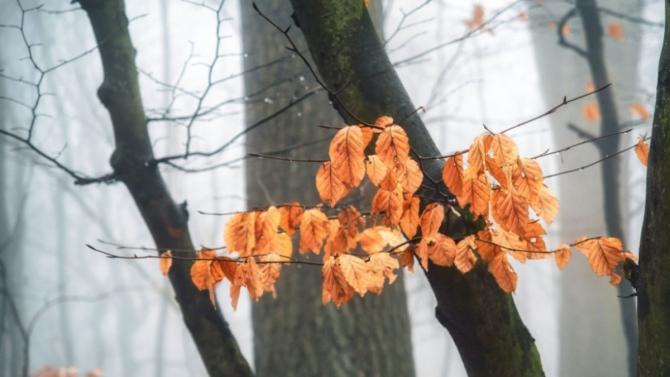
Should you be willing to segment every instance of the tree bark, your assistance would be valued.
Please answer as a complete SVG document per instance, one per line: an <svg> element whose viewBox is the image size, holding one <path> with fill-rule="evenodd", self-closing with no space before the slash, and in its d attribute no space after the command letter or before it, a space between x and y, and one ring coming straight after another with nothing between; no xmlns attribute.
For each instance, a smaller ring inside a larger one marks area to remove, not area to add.
<svg viewBox="0 0 670 377"><path fill-rule="evenodd" d="M124 0L80 0L81 6L87 13L97 41L104 73L104 80L98 90L98 97L109 112L114 132L116 148L111 158L111 164L115 172L128 189L152 236L157 247L163 249L194 250L187 226L188 216L173 200L156 165L146 163L154 157L140 93L135 62L135 51L130 38ZM195 342L210 376L252 376L250 368L244 359L226 322L209 300L207 292L199 292L190 280L190 262L175 261L169 273L169 277L186 324Z"/></svg>
<svg viewBox="0 0 670 377"><path fill-rule="evenodd" d="M434 156L440 153L415 109L374 31L372 23L362 0L292 0L298 25L305 36L313 59L324 82L337 97L331 98L335 107L348 123L358 123L359 119L370 123L379 115L390 114L408 133L412 150L421 156ZM426 274L437 299L436 315L453 337L470 376L543 376L540 359L533 339L521 320L511 297L500 290L481 262L476 268L464 275L453 268L446 268L430 265ZM432 181L441 182L441 163L436 160L422 162L424 173L429 177L423 183L434 190L422 190L423 201L444 200ZM472 225L450 221L446 232L457 239L474 230ZM438 190L447 191L443 185Z"/></svg>
<svg viewBox="0 0 670 377"><path fill-rule="evenodd" d="M639 377L666 376L670 375L670 275L667 271L670 267L670 233L667 226L670 221L670 159L670 1L665 0L665 18L666 22L663 46L660 59L655 112L653 124L647 175L646 201L640 248L640 283L638 294L639 349L637 370Z"/></svg>
<svg viewBox="0 0 670 377"><path fill-rule="evenodd" d="M283 267L282 276L277 283L277 298L265 297L252 306L254 333L255 372L260 376L413 376L414 372L409 320L403 281L399 279L387 287L380 296L368 295L364 298L356 298L340 309L321 303L321 270L317 268ZM248 71L269 62L280 61L276 64L245 75L246 109L246 123L252 123L276 111L294 96L298 96L317 85L302 61L286 50L287 40L253 10L251 2L241 1L242 34L245 57L243 70ZM334 131L321 129L318 124L340 125L341 120L322 94L296 105L275 119L271 126L254 130L246 135L246 148L248 153L266 153L283 149L281 154L297 158L320 158L326 155L328 142ZM320 202L314 186L316 164L293 164L283 161L249 159L246 164L247 200L249 208L296 201L309 204ZM274 22L290 24L291 8L287 0L263 0L257 4ZM371 190L368 186L350 200L370 199ZM286 346L286 339L293 339L290 347Z"/></svg>

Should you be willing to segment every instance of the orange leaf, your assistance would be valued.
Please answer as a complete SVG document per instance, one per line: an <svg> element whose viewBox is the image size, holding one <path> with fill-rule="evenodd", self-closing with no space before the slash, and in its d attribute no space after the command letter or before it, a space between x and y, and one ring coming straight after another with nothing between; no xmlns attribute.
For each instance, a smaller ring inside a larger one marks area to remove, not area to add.
<svg viewBox="0 0 670 377"><path fill-rule="evenodd" d="M321 199L332 207L340 200L347 195L348 191L347 187L338 177L333 170L331 162L327 161L322 164L317 171L316 176L316 187Z"/></svg>
<svg viewBox="0 0 670 377"><path fill-rule="evenodd" d="M255 233L255 224L257 213L253 211L249 212L244 212L234 215L227 224L224 234L224 238L227 249L231 252L238 252L240 256L245 257L251 255L256 242Z"/></svg>
<svg viewBox="0 0 670 377"><path fill-rule="evenodd" d="M504 167L498 164L495 159L487 155L485 161L486 168L488 172L497 182L503 189L508 189L512 180L512 173L518 173L518 169L514 169L516 166L505 165Z"/></svg>
<svg viewBox="0 0 670 377"><path fill-rule="evenodd" d="M600 113L599 108L596 102L589 102L584 105L582 109L583 115L586 120L590 122L595 122L599 121L601 117Z"/></svg>
<svg viewBox="0 0 670 377"><path fill-rule="evenodd" d="M593 92L595 90L595 86L593 82L594 81L588 81L585 86L585 91L588 92Z"/></svg>
<svg viewBox="0 0 670 377"><path fill-rule="evenodd" d="M276 207L272 206L265 211L261 212L257 215L255 226L255 238L256 240L254 250L257 253L263 253L267 251L267 248L277 234L280 221L280 214Z"/></svg>
<svg viewBox="0 0 670 377"><path fill-rule="evenodd" d="M172 264L172 254L170 250L167 250L160 255L159 266L163 276L167 276L169 271Z"/></svg>
<svg viewBox="0 0 670 377"><path fill-rule="evenodd" d="M483 5L477 4L473 6L472 15L470 19L465 21L464 22L467 28L472 29L476 29L482 26L484 22L484 10Z"/></svg>
<svg viewBox="0 0 670 377"><path fill-rule="evenodd" d="M300 225L300 243L299 250L302 254L310 251L317 254L320 252L321 246L328 233L328 219L324 213L317 208L313 208L303 213Z"/></svg>
<svg viewBox="0 0 670 377"><path fill-rule="evenodd" d="M544 177L541 169L538 163L534 160L526 158L520 158L518 161L518 168L513 176L513 184L516 194L523 196L529 201L533 201L536 200L537 196L543 185L543 181Z"/></svg>
<svg viewBox="0 0 670 377"><path fill-rule="evenodd" d="M647 167L648 161L649 150L649 146L646 142L643 137L640 137L637 144L635 148L635 153L638 158L643 165Z"/></svg>
<svg viewBox="0 0 670 377"><path fill-rule="evenodd" d="M324 257L332 256L336 256L348 252L347 238L345 233L342 228L341 229L339 220L335 219L329 219L329 227L328 234L324 249Z"/></svg>
<svg viewBox="0 0 670 377"><path fill-rule="evenodd" d="M355 187L359 185L365 174L364 158L365 158L364 152L363 135L361 129L357 126L348 126L339 130L334 136L330 144L329 151L329 156L332 163L332 169L344 184Z"/></svg>
<svg viewBox="0 0 670 377"><path fill-rule="evenodd" d="M371 182L377 187L387 175L388 169L382 160L376 155L368 155L365 162L367 175Z"/></svg>
<svg viewBox="0 0 670 377"><path fill-rule="evenodd" d="M409 158L409 153L410 149L407 135L401 127L397 125L392 125L385 128L380 134L376 142L375 150L380 159L385 163L388 168L392 168L397 164L404 165Z"/></svg>
<svg viewBox="0 0 670 377"><path fill-rule="evenodd" d="M384 224L388 226L397 225L400 221L403 211L403 197L401 192L397 191L392 191L381 189L379 189L373 198L371 210L371 215L373 216L378 213L384 213Z"/></svg>
<svg viewBox="0 0 670 377"><path fill-rule="evenodd" d="M331 256L325 259L322 269L322 279L323 283L322 292L322 303L325 304L332 301L339 307L351 299L354 293L353 289L347 282L339 266L338 259Z"/></svg>
<svg viewBox="0 0 670 377"><path fill-rule="evenodd" d="M475 174L483 173L485 169L485 160L491 145L491 134L482 134L474 139L474 140L468 151L468 166L467 170L471 171ZM467 172L465 175L468 176Z"/></svg>
<svg viewBox="0 0 670 377"><path fill-rule="evenodd" d="M428 246L428 256L433 263L439 266L449 266L453 265L454 260L458 252L458 249L455 243L451 238L437 232L434 242Z"/></svg>
<svg viewBox="0 0 670 377"><path fill-rule="evenodd" d="M369 284L369 274L368 267L362 258L346 254L338 257L338 262L344 277L349 285L362 297L367 292L367 288Z"/></svg>
<svg viewBox="0 0 670 377"><path fill-rule="evenodd" d="M398 259L401 267L405 267L411 272L413 271L414 261L414 247L411 245L403 249L398 252L399 257Z"/></svg>
<svg viewBox="0 0 670 377"><path fill-rule="evenodd" d="M513 190L501 190L493 191L492 200L493 217L496 221L503 229L514 232L518 234L524 234L524 228L528 221L528 214L529 204L526 198L518 194Z"/></svg>
<svg viewBox="0 0 670 377"><path fill-rule="evenodd" d="M416 161L412 159L408 159L404 166L401 176L400 180L402 184L403 191L406 193L413 194L418 190L422 183L424 177L419 165Z"/></svg>
<svg viewBox="0 0 670 377"><path fill-rule="evenodd" d="M620 22L610 22L607 26L607 33L611 38L615 40L620 41L624 38L624 33L623 28Z"/></svg>
<svg viewBox="0 0 670 377"><path fill-rule="evenodd" d="M535 200L530 202L530 205L537 215L541 217L547 224L550 224L558 213L559 205L558 199L549 191L547 187L543 185L540 189L537 196Z"/></svg>
<svg viewBox="0 0 670 377"><path fill-rule="evenodd" d="M416 196L405 195L404 198L403 208L403 212L400 221L400 227L402 231L407 237L408 239L412 239L416 234L420 219L419 218L420 198Z"/></svg>
<svg viewBox="0 0 670 377"><path fill-rule="evenodd" d="M285 260L291 257L293 252L293 244L290 236L286 233L278 233L272 240L269 246L269 250L274 253L285 258Z"/></svg>
<svg viewBox="0 0 670 377"><path fill-rule="evenodd" d="M444 182L451 193L456 196L462 195L464 175L463 177L463 156L460 154L455 156L449 157L445 162L442 172L442 177Z"/></svg>
<svg viewBox="0 0 670 377"><path fill-rule="evenodd" d="M505 253L500 253L489 263L488 270L491 273L502 290L508 293L511 293L515 291L517 282L517 275L516 273L508 261Z"/></svg>
<svg viewBox="0 0 670 377"><path fill-rule="evenodd" d="M300 224L301 217L304 211L303 206L296 202L292 202L285 205L283 205L279 208L280 220L280 227L291 237Z"/></svg>
<svg viewBox="0 0 670 377"><path fill-rule="evenodd" d="M594 239L587 239L583 237L575 241L574 246L586 256L593 271L597 276L609 275L613 274L617 265L625 259L622 243L619 239L611 237L602 237Z"/></svg>
<svg viewBox="0 0 670 377"><path fill-rule="evenodd" d="M374 133L373 129L364 125L359 125L358 127L360 128L362 135L363 149L365 150L369 144L373 137Z"/></svg>
<svg viewBox="0 0 670 377"><path fill-rule="evenodd" d="M387 253L379 253L371 256L368 262L367 261L370 278L370 283L367 288L371 292L378 294L382 291L385 280L387 278L390 285L396 280L397 276L395 272L399 267L398 260L392 257Z"/></svg>
<svg viewBox="0 0 670 377"><path fill-rule="evenodd" d="M414 252L420 264L424 271L428 270L429 255L429 251L428 249L429 243L426 238L422 238L419 242L414 248Z"/></svg>
<svg viewBox="0 0 670 377"><path fill-rule="evenodd" d="M462 195L457 197L460 206L464 208L467 204L471 204L471 212L475 215L482 215L486 216L488 212L490 193L490 187L486 175L482 173L477 175L474 170L466 173L463 188Z"/></svg>
<svg viewBox="0 0 670 377"><path fill-rule="evenodd" d="M494 243L504 251L511 253L514 258L523 263L527 260L528 254L526 251L526 243L522 241L518 235L514 233L506 231L503 229L497 229L491 233L491 238Z"/></svg>
<svg viewBox="0 0 670 377"><path fill-rule="evenodd" d="M359 234L358 240L362 249L369 254L379 253L383 250L386 245L386 243L380 232L381 226L369 228Z"/></svg>
<svg viewBox="0 0 670 377"><path fill-rule="evenodd" d="M445 216L444 207L440 204L435 202L427 205L424 210L421 216L420 221L422 233L422 238L429 240L433 239L438 232L441 226Z"/></svg>
<svg viewBox="0 0 670 377"><path fill-rule="evenodd" d="M476 248L480 256L484 261L488 262L492 260L497 254L502 252L502 249L500 247L493 243L492 237L490 229L487 228L477 233L477 238L475 242Z"/></svg>
<svg viewBox="0 0 670 377"><path fill-rule="evenodd" d="M376 128L376 132L380 132L381 130L379 129L383 129L393 125L394 119L390 116L380 116L375 120L374 125Z"/></svg>
<svg viewBox="0 0 670 377"><path fill-rule="evenodd" d="M456 246L458 250L454 260L454 263L458 270L463 273L467 273L473 268L476 263L477 259L476 255L471 251L475 248L474 239L474 235L470 235L459 242Z"/></svg>
<svg viewBox="0 0 670 377"><path fill-rule="evenodd" d="M561 244L556 250L554 254L556 263L559 269L563 269L571 259L571 253L570 246L566 244Z"/></svg>
<svg viewBox="0 0 670 377"><path fill-rule="evenodd" d="M508 136L504 134L494 134L491 139L491 151L496 162L501 168L507 165L512 165L516 164L518 157L518 148L515 142Z"/></svg>
<svg viewBox="0 0 670 377"><path fill-rule="evenodd" d="M630 107L630 111L635 115L642 120L647 120L650 116L650 115L645 106L640 103L633 103Z"/></svg>

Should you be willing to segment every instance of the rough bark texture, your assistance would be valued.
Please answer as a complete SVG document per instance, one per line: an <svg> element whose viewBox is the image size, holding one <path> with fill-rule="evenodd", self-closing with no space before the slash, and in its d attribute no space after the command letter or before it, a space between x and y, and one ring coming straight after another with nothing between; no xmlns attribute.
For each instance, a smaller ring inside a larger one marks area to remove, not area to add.
<svg viewBox="0 0 670 377"><path fill-rule="evenodd" d="M535 56L541 79L540 86L547 105L556 104L564 95L569 97L584 93L587 82L592 81L596 85L611 82L614 86L601 93L607 96L599 105L603 117L599 131L594 129L595 124L584 120L581 110L588 101L599 101L597 97L589 98L550 116L551 131L556 147L568 145L590 134L597 136L618 130L620 121L626 121L627 110L616 113L617 109L626 109L631 103L630 93L636 90L638 79L637 65L639 50L640 26L596 12L602 24L597 27L589 21L595 8L587 9L588 5L580 4L586 14L577 13L568 23L572 31L564 36L570 43L599 55L599 64L591 65L580 55L559 45L556 27L548 27L550 21L558 22L575 4L557 2L546 2L541 8L531 8L530 14ZM621 374L635 364L635 349L626 345L636 341L635 324L629 321L634 318L634 300L619 300L617 294L629 295L632 290L625 280L619 294L602 278L595 276L583 258L577 258L560 273L560 352L559 375L569 377L580 375L592 376ZM626 188L620 184L619 173L625 170L625 161L615 158L583 172L560 176L558 183L560 203L578 203L578 205L563 205L558 215L560 240L571 241L582 235L610 234L622 238L624 225L622 221L628 214L622 197L627 197ZM616 149L620 142L617 137L610 137L597 144L589 144L560 155L560 170L576 167L598 159ZM608 8L632 16L640 15L641 1L613 0L602 4ZM617 41L602 35L602 25L612 21L621 22L626 35L623 41ZM584 200L585 197L602 198L602 200ZM622 324L629 334L620 330ZM587 39L591 40L591 46L586 45ZM580 132L568 127L569 123Z"/></svg>
<svg viewBox="0 0 670 377"><path fill-rule="evenodd" d="M347 121L356 123L356 118L369 122L383 114L391 114L408 133L413 151L422 156L435 156L439 152L419 116L414 114L415 109L375 33L370 19L362 1L354 0L292 0L298 24L306 38L312 56L324 81L331 91L337 93L337 98L332 98L334 106ZM453 268L429 267L427 275L438 302L436 310L437 317L453 336L469 376L543 376L540 359L532 337L520 319L512 298L501 291L483 265L479 264L474 270L464 275ZM423 168L425 173L439 182L441 165L438 161L424 161ZM446 232L453 236L459 237L472 230L452 224ZM436 190L422 190L422 197L445 200ZM428 187L435 187L429 178L425 182Z"/></svg>
<svg viewBox="0 0 670 377"><path fill-rule="evenodd" d="M137 68L134 61L135 53L128 30L128 23L123 0L80 0L81 5L89 17L98 45L104 72L104 80L98 91L98 97L109 112L113 126L116 148L111 158L111 164L115 172L127 187L137 206L158 248L194 250L187 226L188 215L176 205L169 193L157 166L145 163L154 157L147 128L137 76ZM210 303L207 292L198 292L190 279L190 263L175 261L169 276L186 325L191 333L210 376L251 376L250 369L240 352L231 331L220 313Z"/></svg>
<svg viewBox="0 0 670 377"><path fill-rule="evenodd" d="M640 247L640 284L638 298L638 318L639 334L638 377L666 376L670 375L670 275L667 271L670 267L670 233L667 226L670 221L670 23L670 1L665 0L665 18L666 22L664 40L659 66L656 104L653 125L647 176L647 195Z"/></svg>
<svg viewBox="0 0 670 377"><path fill-rule="evenodd" d="M402 279L387 287L380 296L368 295L364 299L356 298L339 310L332 304L324 306L321 302L321 272L319 268L308 267L285 267L277 286L277 298L265 297L253 305L254 349L256 374L262 376L411 376L414 372L409 321L404 286ZM279 63L245 75L245 89L248 100L246 110L247 123L252 123L276 111L293 97L317 86L302 61L286 50L287 40L252 9L251 2L241 1L245 71L279 59ZM271 125L251 131L246 137L246 148L249 153L280 151L280 155L301 158L326 158L328 142L334 131L321 129L318 124L340 125L342 121L329 104L326 94L320 94L298 104L275 119ZM310 204L320 201L313 183L317 164L293 164L283 161L251 159L246 166L247 198L249 208L295 201ZM259 8L279 25L290 25L291 8L287 0L266 0L257 2ZM370 199L368 186L351 200Z"/></svg>

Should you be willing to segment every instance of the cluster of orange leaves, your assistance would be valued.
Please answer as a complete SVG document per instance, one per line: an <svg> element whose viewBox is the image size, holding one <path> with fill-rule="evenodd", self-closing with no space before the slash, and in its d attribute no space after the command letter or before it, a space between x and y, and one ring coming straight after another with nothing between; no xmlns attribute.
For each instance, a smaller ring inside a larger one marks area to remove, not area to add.
<svg viewBox="0 0 670 377"><path fill-rule="evenodd" d="M586 255L594 273L600 276L609 275L613 285L622 280L615 268L626 259L635 256L624 249L620 240L610 237L582 238L548 251L543 238L546 233L542 222L550 224L558 213L559 202L545 185L542 169L535 160L521 157L514 141L505 134L486 133L476 137L468 150L446 157L442 172L443 181L458 203L447 201L426 203L422 210L418 192L424 177L420 163L411 157L412 152L407 134L391 117L382 116L372 125L349 125L338 130L329 146L329 160L322 163L316 172L316 187L321 199L329 208L322 204L310 208L296 203L237 213L227 223L224 236L227 255L211 250L201 250L191 270L192 281L201 290L209 289L212 301L214 286L225 278L229 280L232 303L236 306L241 287L246 287L251 297L258 300L265 292L276 294L274 285L280 275L282 265L295 263L292 236L299 232L298 254L323 253L322 274L322 300L324 304L332 301L339 307L357 294L380 293L386 282L392 283L400 266L412 270L415 256L425 271L431 263L438 266L453 266L465 274L478 263L485 263L502 290L512 292L516 290L517 276L509 260L510 256L522 263L529 259L554 258L559 268L563 268L571 258L571 246ZM486 226L477 233L456 241L443 232L446 215L461 216L464 207L474 215L482 217ZM377 188L368 213L362 213L354 206L336 206L349 192L362 184L366 178ZM161 268L166 275L172 261L169 253L161 256ZM640 149L646 144L641 140L635 153Z"/></svg>

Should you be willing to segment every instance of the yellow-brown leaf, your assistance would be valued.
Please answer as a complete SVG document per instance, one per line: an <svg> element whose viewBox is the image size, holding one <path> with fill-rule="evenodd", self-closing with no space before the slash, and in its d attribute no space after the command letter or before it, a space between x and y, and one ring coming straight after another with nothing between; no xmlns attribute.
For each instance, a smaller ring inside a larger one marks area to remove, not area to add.
<svg viewBox="0 0 670 377"><path fill-rule="evenodd" d="M571 259L571 252L569 244L561 244L556 250L554 254L555 261L559 269L563 269Z"/></svg>
<svg viewBox="0 0 670 377"><path fill-rule="evenodd" d="M422 214L420 220L421 227L422 233L422 238L429 240L433 239L438 232L441 226L444 219L445 215L444 207L439 203L434 202L427 205Z"/></svg>
<svg viewBox="0 0 670 377"><path fill-rule="evenodd" d="M587 239L583 237L575 241L575 248L584 254L587 258L594 273L599 276L609 275L613 274L617 265L625 259L622 243L619 239L611 237L602 237L594 239Z"/></svg>
<svg viewBox="0 0 670 377"><path fill-rule="evenodd" d="M322 200L332 207L340 200L347 195L348 189L344 182L341 181L332 167L331 162L327 161L318 168L316 175L316 187L320 197Z"/></svg>
<svg viewBox="0 0 670 377"><path fill-rule="evenodd" d="M292 236L296 229L299 227L300 223L301 217L304 211L303 206L296 202L292 202L287 204L283 205L279 208L280 220L280 228L284 230L289 236Z"/></svg>
<svg viewBox="0 0 670 377"><path fill-rule="evenodd" d="M324 213L317 208L307 210L303 213L300 225L300 242L299 251L302 253L310 252L319 253L323 242L328 235L329 225L328 219Z"/></svg>
<svg viewBox="0 0 670 377"><path fill-rule="evenodd" d="M324 264L322 268L322 302L324 305L331 301L335 303L337 307L341 307L345 303L350 300L354 293L353 289L347 282L341 270L337 259L333 257L329 257L324 260Z"/></svg>
<svg viewBox="0 0 670 377"><path fill-rule="evenodd" d="M346 254L338 257L338 262L344 277L349 285L361 296L365 294L370 283L370 274L368 268L364 260L355 256Z"/></svg>
<svg viewBox="0 0 670 377"><path fill-rule="evenodd" d="M172 264L172 254L170 250L167 250L160 255L159 266L163 276L167 276Z"/></svg>
<svg viewBox="0 0 670 377"><path fill-rule="evenodd" d="M363 135L359 126L348 126L341 129L334 135L329 148L329 156L332 163L332 169L341 182L349 186L354 187L358 186L365 174L364 157L365 159L364 150L365 146L363 140Z"/></svg>
<svg viewBox="0 0 670 377"><path fill-rule="evenodd" d="M458 250L454 259L454 264L457 269L463 273L469 272L474 266L476 264L477 258L473 251L475 247L474 240L475 239L473 235L470 235L465 238L459 242L456 246Z"/></svg>
<svg viewBox="0 0 670 377"><path fill-rule="evenodd" d="M371 212L372 216L379 213L384 213L384 224L388 226L397 225L400 221L403 211L403 194L399 191L390 191L382 189L379 189L373 198Z"/></svg>
<svg viewBox="0 0 670 377"><path fill-rule="evenodd" d="M504 134L496 134L491 137L491 151L496 162L501 168L507 165L511 165L515 164L518 158L518 148L515 142L508 136Z"/></svg>
<svg viewBox="0 0 670 377"><path fill-rule="evenodd" d="M635 148L635 153L638 158L643 165L647 166L648 162L649 148L649 146L642 136L640 137L638 142Z"/></svg>
<svg viewBox="0 0 670 377"><path fill-rule="evenodd" d="M508 261L505 253L500 253L488 264L488 271L491 273L502 290L508 293L511 293L515 291L517 282L517 275Z"/></svg>
<svg viewBox="0 0 670 377"><path fill-rule="evenodd" d="M543 185L540 189L537 196L535 200L530 202L530 206L539 217L540 217L548 224L552 223L554 219L558 212L559 207L559 203L557 198L551 193L547 187Z"/></svg>
<svg viewBox="0 0 670 377"><path fill-rule="evenodd" d="M404 165L409 158L409 153L410 149L407 135L401 127L397 125L392 125L385 128L380 134L376 142L375 150L377 155L386 165L390 169L394 168L396 164Z"/></svg>
<svg viewBox="0 0 670 377"><path fill-rule="evenodd" d="M467 173L464 181L462 195L457 197L460 206L464 208L467 204L471 204L471 212L476 215L481 215L486 216L488 212L490 193L490 187L486 175L482 173L482 174L473 175L475 171L472 171Z"/></svg>
<svg viewBox="0 0 670 377"><path fill-rule="evenodd" d="M449 190L453 195L458 196L462 195L463 187L464 174L463 169L463 156L461 154L447 158L443 167L442 173L442 177L445 184Z"/></svg>
<svg viewBox="0 0 670 377"><path fill-rule="evenodd" d="M230 219L226 226L224 234L224 238L227 249L231 252L238 252L240 256L245 257L251 255L254 248L256 240L255 235L255 224L257 213L253 211L249 212L244 212L236 214Z"/></svg>
<svg viewBox="0 0 670 377"><path fill-rule="evenodd" d="M408 239L412 239L416 234L420 219L419 218L420 198L417 196L405 195L404 198L403 209L403 213L400 220L400 227L401 229Z"/></svg>
<svg viewBox="0 0 670 377"><path fill-rule="evenodd" d="M366 161L366 169L367 175L371 183L372 183L377 187L387 175L388 169L382 160L376 155L368 155Z"/></svg>
<svg viewBox="0 0 670 377"><path fill-rule="evenodd" d="M428 245L428 256L433 263L439 266L449 266L453 265L456 256L458 252L458 249L453 239L437 232L434 242Z"/></svg>

